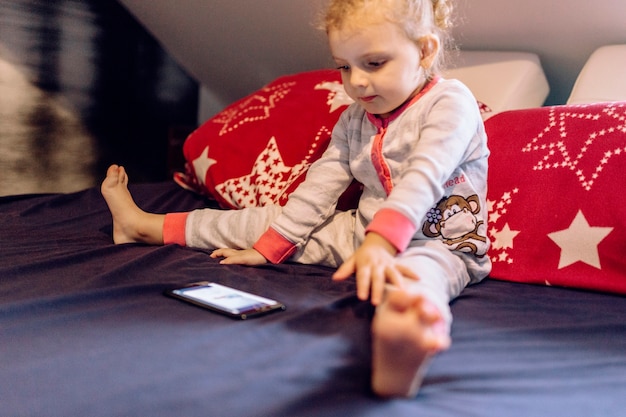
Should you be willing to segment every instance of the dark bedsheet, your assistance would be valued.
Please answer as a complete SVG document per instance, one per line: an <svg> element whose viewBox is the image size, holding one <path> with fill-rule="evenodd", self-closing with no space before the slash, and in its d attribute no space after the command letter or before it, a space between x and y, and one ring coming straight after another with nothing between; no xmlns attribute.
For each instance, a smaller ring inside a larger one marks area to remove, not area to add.
<svg viewBox="0 0 626 417"><path fill-rule="evenodd" d="M453 348L435 358L420 395L416 399L383 401L369 393L369 323L373 309L354 298L354 282L332 283L328 268L290 264L255 268L221 266L204 252L175 246L112 245L111 220L97 189L66 195L10 197L0 199L0 413L4 416L522 416L626 416L626 297L489 280L468 289L454 303ZM163 289L197 280L212 280L278 299L288 305L287 311L240 322L162 296ZM170 183L132 186L138 204L152 211L175 211L204 206L206 202Z"/></svg>

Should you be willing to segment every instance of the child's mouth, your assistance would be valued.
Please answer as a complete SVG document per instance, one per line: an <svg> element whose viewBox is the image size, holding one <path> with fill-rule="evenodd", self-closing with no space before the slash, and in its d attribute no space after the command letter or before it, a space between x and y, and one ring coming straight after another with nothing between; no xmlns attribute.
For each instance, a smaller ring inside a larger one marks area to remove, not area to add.
<svg viewBox="0 0 626 417"><path fill-rule="evenodd" d="M377 96L364 96L366 97L361 97L360 99L362 102L369 103L373 101Z"/></svg>

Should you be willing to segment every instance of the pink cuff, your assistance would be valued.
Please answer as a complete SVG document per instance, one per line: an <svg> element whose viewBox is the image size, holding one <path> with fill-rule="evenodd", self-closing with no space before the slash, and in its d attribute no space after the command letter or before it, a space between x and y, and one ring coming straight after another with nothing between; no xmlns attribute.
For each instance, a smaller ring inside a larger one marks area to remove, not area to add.
<svg viewBox="0 0 626 417"><path fill-rule="evenodd" d="M269 228L257 241L252 247L259 252L269 261L275 264L282 263L294 253L296 249L295 245L273 229Z"/></svg>
<svg viewBox="0 0 626 417"><path fill-rule="evenodd" d="M186 221L189 213L169 213L165 215L163 227L163 240L164 244L177 244L181 246L186 246L185 231Z"/></svg>
<svg viewBox="0 0 626 417"><path fill-rule="evenodd" d="M400 253L406 249L415 233L416 229L411 220L402 214L392 209L381 209L375 214L373 219L366 229L366 232L374 232L386 238Z"/></svg>

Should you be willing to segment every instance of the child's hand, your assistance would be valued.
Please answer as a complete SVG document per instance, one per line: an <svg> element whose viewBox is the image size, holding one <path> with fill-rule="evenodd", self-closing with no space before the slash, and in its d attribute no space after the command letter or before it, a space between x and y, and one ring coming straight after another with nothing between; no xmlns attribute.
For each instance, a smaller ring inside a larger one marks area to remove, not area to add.
<svg viewBox="0 0 626 417"><path fill-rule="evenodd" d="M245 249L241 250L226 248L218 249L212 252L210 256L213 258L224 257L220 262L222 264L236 264L252 266L268 263L266 259L261 253L254 249Z"/></svg>
<svg viewBox="0 0 626 417"><path fill-rule="evenodd" d="M356 275L357 295L360 300L367 300L369 296L373 305L378 305L382 300L386 282L388 282L401 288L405 277L418 280L416 274L406 267L397 263L395 255L397 251L386 239L375 233L368 233L363 243L350 258L343 263L333 275L333 280L343 280L354 274Z"/></svg>

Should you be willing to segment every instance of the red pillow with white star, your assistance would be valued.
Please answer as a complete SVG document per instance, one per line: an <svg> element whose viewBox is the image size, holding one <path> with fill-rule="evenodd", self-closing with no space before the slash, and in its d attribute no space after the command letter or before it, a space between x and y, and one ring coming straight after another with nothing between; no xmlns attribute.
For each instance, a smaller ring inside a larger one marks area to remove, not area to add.
<svg viewBox="0 0 626 417"><path fill-rule="evenodd" d="M626 102L557 106L507 112L496 115L485 122L491 151L488 182L489 228L492 246L489 254L493 262L492 278L520 282L570 287L626 294L626 176L623 171L626 164Z"/></svg>
<svg viewBox="0 0 626 417"><path fill-rule="evenodd" d="M183 186L212 197L224 208L236 209L271 204L284 205L288 196L304 178L311 163L318 159L327 147L334 126L342 112L352 101L344 92L339 71L334 70L318 70L280 77L256 92L230 105L218 114L205 122L186 139L183 149L186 162L186 173L175 173L175 180ZM342 198L341 207L356 206L358 187L351 187Z"/></svg>

